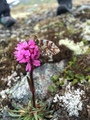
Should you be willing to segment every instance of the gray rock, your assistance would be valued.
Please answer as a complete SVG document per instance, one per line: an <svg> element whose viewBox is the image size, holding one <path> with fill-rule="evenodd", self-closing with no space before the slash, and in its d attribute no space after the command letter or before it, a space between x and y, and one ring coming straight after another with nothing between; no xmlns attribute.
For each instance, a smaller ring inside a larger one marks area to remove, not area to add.
<svg viewBox="0 0 90 120"><path fill-rule="evenodd" d="M35 69L33 74L35 86L36 92L36 97L40 99L44 99L46 96L48 89L49 85L53 84L50 78L52 77L50 76L57 74L63 69L65 65L65 61L62 61L58 63L53 63L49 64L49 62L47 65L47 63ZM29 100L30 100L31 96L32 96L30 90L30 89L27 82L27 78L26 76L22 78L20 82L19 80L18 82L10 91L11 95L9 96L12 98L17 100L15 101L20 101L25 102Z"/></svg>
<svg viewBox="0 0 90 120"><path fill-rule="evenodd" d="M90 35L84 35L83 38L84 39L88 41L90 41Z"/></svg>

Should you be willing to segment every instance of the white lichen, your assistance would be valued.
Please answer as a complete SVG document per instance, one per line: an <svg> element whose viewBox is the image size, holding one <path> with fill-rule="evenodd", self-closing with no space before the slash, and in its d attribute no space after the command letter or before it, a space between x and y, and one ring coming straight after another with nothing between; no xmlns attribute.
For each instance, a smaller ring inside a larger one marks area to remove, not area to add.
<svg viewBox="0 0 90 120"><path fill-rule="evenodd" d="M74 42L73 40L69 40L68 38L64 39L63 39L59 41L59 45L64 45L74 52L74 54L79 55L79 54L83 54L87 51L89 47L85 45L84 45L83 41L75 43Z"/></svg>
<svg viewBox="0 0 90 120"><path fill-rule="evenodd" d="M7 86L10 87L11 87L12 82L15 82L19 80L20 78L20 77L16 75L18 75L16 71L12 71L12 74L6 78L7 80Z"/></svg>
<svg viewBox="0 0 90 120"><path fill-rule="evenodd" d="M9 88L6 89L1 91L0 90L0 94L1 98L5 99L9 93Z"/></svg>
<svg viewBox="0 0 90 120"><path fill-rule="evenodd" d="M84 91L79 89L75 90L73 89L75 88L71 88L70 90L70 86L69 84L66 88L65 94L63 96L59 96L57 93L55 96L53 102L56 102L54 103L59 102L59 105L65 108L69 114L69 116L73 116L73 115L78 117L79 115L79 111L82 111L82 107L83 103L82 102L81 97L84 93Z"/></svg>
<svg viewBox="0 0 90 120"><path fill-rule="evenodd" d="M87 26L83 28L83 33L85 34L89 34L90 36L90 26Z"/></svg>
<svg viewBox="0 0 90 120"><path fill-rule="evenodd" d="M81 36L84 38L82 39L87 39L85 40L90 41L90 20L85 20L87 21L79 26L82 28L82 31Z"/></svg>

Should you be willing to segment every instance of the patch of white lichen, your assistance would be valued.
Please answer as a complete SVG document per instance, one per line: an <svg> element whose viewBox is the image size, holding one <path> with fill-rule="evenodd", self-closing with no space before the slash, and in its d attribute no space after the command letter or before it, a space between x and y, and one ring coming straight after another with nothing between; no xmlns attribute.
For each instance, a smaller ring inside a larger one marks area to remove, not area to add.
<svg viewBox="0 0 90 120"><path fill-rule="evenodd" d="M63 39L59 41L59 45L64 45L74 52L74 54L78 55L83 54L87 51L89 47L86 45L84 45L83 41L75 43L74 42L74 41L67 38L65 39Z"/></svg>

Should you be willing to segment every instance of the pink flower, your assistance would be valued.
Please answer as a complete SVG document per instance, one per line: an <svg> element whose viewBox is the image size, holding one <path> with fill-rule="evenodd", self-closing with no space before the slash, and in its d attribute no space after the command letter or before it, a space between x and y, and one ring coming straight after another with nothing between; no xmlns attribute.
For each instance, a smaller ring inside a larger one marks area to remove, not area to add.
<svg viewBox="0 0 90 120"><path fill-rule="evenodd" d="M27 64L26 67L26 71L31 71L31 67L34 66L40 66L40 61L38 60L40 56L40 52L38 47L35 43L34 40L29 40L28 42L26 41L20 42L20 43L16 45L18 46L14 49L16 50L14 53L15 56L17 61L20 63L26 63Z"/></svg>

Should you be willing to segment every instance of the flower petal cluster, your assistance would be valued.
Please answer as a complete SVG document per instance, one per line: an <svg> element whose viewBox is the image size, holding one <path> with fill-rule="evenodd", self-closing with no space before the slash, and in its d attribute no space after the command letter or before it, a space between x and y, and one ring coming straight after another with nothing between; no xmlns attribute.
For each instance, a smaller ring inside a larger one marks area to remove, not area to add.
<svg viewBox="0 0 90 120"><path fill-rule="evenodd" d="M40 56L40 54L39 47L35 44L34 40L30 40L28 41L23 41L16 45L18 46L15 47L15 51L14 54L16 58L16 60L20 63L26 63L26 71L31 71L31 67L34 66L40 66L40 60L38 60Z"/></svg>

